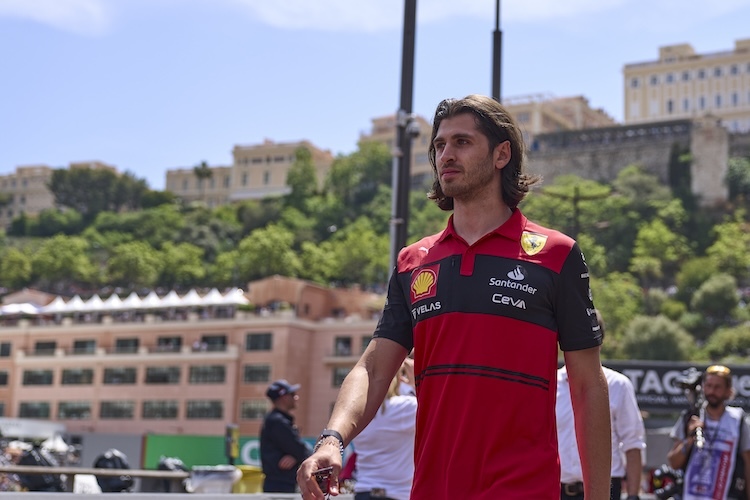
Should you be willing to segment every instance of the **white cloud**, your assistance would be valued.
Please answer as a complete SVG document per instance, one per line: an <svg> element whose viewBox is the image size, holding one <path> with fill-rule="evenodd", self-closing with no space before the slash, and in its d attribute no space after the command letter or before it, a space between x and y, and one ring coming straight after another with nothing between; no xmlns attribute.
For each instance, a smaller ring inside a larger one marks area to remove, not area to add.
<svg viewBox="0 0 750 500"><path fill-rule="evenodd" d="M26 19L51 26L62 30L84 35L98 35L104 33L110 25L111 19L107 9L105 0L0 0L0 17L6 17Z"/></svg>

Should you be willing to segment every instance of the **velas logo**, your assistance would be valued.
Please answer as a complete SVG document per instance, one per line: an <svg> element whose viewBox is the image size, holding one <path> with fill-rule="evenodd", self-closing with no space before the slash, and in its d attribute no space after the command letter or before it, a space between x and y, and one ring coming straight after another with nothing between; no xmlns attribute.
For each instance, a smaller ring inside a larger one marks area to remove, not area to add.
<svg viewBox="0 0 750 500"><path fill-rule="evenodd" d="M412 303L425 299L435 297L437 293L437 283L439 271L439 264L437 265L431 266L415 270L412 275L412 280L410 288L411 294L411 299Z"/></svg>
<svg viewBox="0 0 750 500"><path fill-rule="evenodd" d="M528 232L525 231L521 237L521 245L524 251L529 255L534 255L538 253L543 249L545 245L547 240L547 236L538 233Z"/></svg>

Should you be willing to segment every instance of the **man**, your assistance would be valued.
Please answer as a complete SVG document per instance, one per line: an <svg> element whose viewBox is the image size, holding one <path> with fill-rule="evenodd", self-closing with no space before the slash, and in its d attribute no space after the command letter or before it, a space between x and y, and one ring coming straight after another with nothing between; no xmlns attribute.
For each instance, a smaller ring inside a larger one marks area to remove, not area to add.
<svg viewBox="0 0 750 500"><path fill-rule="evenodd" d="M264 492L294 493L296 488L295 479L297 466L310 455L310 447L300 438L298 430L294 423L294 418L290 412L295 409L299 397L296 392L302 387L298 384L292 385L283 379L272 382L265 394L272 400L273 408L266 416L260 433L260 454L263 472L265 476L264 483Z"/></svg>
<svg viewBox="0 0 750 500"><path fill-rule="evenodd" d="M698 415L683 414L674 426L670 434L675 443L667 455L669 465L674 469L684 469L683 500L735 500L750 499L750 488L744 488L745 478L750 478L750 430L742 408L729 406L725 403L734 397L731 372L726 366L714 365L708 367L704 373L701 386L705 401Z"/></svg>
<svg viewBox="0 0 750 500"><path fill-rule="evenodd" d="M321 434L313 454L298 470L297 479L304 499L324 499L312 475L316 469L331 466L330 491L336 495L343 448L367 425L381 404L393 376L413 346L418 403L412 500L471 499L516 499L557 500L560 491L554 409L558 341L565 353L582 452L585 488L588 498L600 500L608 497L610 460L607 388L599 357L600 334L590 296L587 268L577 244L568 237L528 221L516 207L539 178L523 173L524 146L521 132L505 108L489 97L473 95L444 101L437 106L429 152L435 180L430 196L443 210L454 210L445 230L402 249L389 284L387 303L369 346L342 385L327 428Z"/></svg>
<svg viewBox="0 0 750 500"><path fill-rule="evenodd" d="M629 378L618 372L605 367L603 369L608 384L612 447L610 500L621 500L622 480L626 477L627 500L638 500L643 466L643 452L646 448L644 423L637 402L634 387ZM584 500L581 465L575 433L567 371L564 365L557 373L557 391L556 414L561 473L560 500ZM604 323L597 309L596 313L603 339L605 332Z"/></svg>

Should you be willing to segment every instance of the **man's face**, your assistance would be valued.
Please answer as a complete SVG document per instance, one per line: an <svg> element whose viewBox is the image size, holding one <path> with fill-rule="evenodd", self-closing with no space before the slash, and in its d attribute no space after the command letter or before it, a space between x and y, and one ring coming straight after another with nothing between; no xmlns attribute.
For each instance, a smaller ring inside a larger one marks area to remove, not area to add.
<svg viewBox="0 0 750 500"><path fill-rule="evenodd" d="M702 386L704 395L708 405L714 408L718 408L731 397L731 389L726 379L719 375L711 374L707 374Z"/></svg>
<svg viewBox="0 0 750 500"><path fill-rule="evenodd" d="M276 406L283 410L287 412L296 408L297 402L299 396L295 393L289 393L279 397L276 401Z"/></svg>
<svg viewBox="0 0 750 500"><path fill-rule="evenodd" d="M490 190L498 196L500 180L499 169L506 164L510 158L509 145L507 141L490 152L488 139L476 126L474 115L470 113L463 113L441 121L433 142L435 149L437 170L439 182L444 194L457 200L467 200L475 198L486 190ZM507 148L507 159L497 157Z"/></svg>

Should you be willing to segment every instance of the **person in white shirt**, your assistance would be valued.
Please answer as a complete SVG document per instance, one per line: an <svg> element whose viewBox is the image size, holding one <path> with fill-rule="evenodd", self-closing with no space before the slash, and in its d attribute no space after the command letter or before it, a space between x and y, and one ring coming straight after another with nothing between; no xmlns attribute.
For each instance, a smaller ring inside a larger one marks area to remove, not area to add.
<svg viewBox="0 0 750 500"><path fill-rule="evenodd" d="M417 402L414 391L414 374L413 359L406 358L399 373L392 381L385 399L373 420L353 441L356 460L355 500L409 500L414 472L414 444Z"/></svg>
<svg viewBox="0 0 750 500"><path fill-rule="evenodd" d="M638 500L646 445L644 424L637 402L633 385L629 377L608 368L603 367L609 390L612 448L610 500L621 500L623 478L627 478L626 484L627 500ZM556 414L558 438L558 448L561 470L561 500L584 500L582 471L575 431L572 405L566 367L564 366L557 371L557 391ZM602 332L604 336L604 323L598 310L597 315Z"/></svg>

